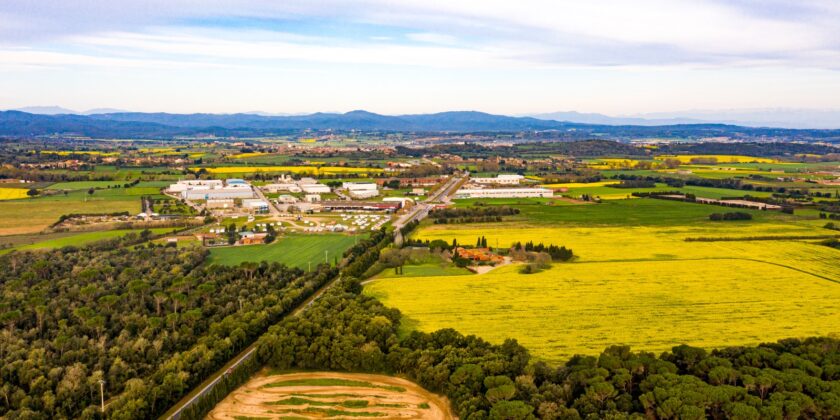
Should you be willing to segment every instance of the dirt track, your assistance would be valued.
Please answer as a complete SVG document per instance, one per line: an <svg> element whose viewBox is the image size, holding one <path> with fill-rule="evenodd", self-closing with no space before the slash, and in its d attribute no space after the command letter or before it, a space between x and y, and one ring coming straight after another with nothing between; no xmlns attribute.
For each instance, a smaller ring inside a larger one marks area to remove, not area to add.
<svg viewBox="0 0 840 420"><path fill-rule="evenodd" d="M391 376L329 372L309 372L275 375L268 375L263 371L229 395L208 414L207 419L218 420L233 420L237 418L301 418L314 419L325 418L338 419L342 418L413 419L457 419L452 413L447 399L429 392L412 382ZM265 387L270 384L294 380L310 380L315 379L335 379L365 382L365 385L304 385ZM360 400L366 401L366 406L358 407ZM342 411L354 415L341 415ZM405 391L397 390L392 387L399 387Z"/></svg>

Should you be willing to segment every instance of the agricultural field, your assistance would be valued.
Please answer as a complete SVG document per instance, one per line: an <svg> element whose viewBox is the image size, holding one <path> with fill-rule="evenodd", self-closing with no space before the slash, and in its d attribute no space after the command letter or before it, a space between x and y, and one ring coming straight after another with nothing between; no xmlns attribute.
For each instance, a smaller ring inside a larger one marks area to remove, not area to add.
<svg viewBox="0 0 840 420"><path fill-rule="evenodd" d="M262 372L230 394L211 411L206 418L212 420L266 419L273 418L305 419L330 418L397 418L447 420L455 418L446 399L431 393L417 385L404 379L381 375L328 372L273 374Z"/></svg>
<svg viewBox="0 0 840 420"><path fill-rule="evenodd" d="M657 160L674 159L678 160L682 163L691 163L692 161L697 159L710 160L714 159L719 163L778 163L779 161L775 159L738 155L659 155L654 158Z"/></svg>
<svg viewBox="0 0 840 420"><path fill-rule="evenodd" d="M343 252L354 244L358 240L354 236L339 234L313 234L311 235L293 235L278 237L275 242L265 245L257 245L222 247L211 249L210 262L225 265L237 265L243 262L259 262L264 260L270 262L278 262L308 270L310 262L313 266L325 262L325 251L327 252L326 259L330 264L334 264L336 256L340 260Z"/></svg>
<svg viewBox="0 0 840 420"><path fill-rule="evenodd" d="M23 188L0 188L0 201L5 200L15 200L25 198L29 197L27 194L28 190Z"/></svg>
<svg viewBox="0 0 840 420"><path fill-rule="evenodd" d="M558 362L578 353L595 354L611 344L627 344L642 350L661 351L681 343L710 348L728 345L751 344L787 337L840 334L840 321L835 314L840 292L840 251L806 238L836 236L837 232L822 228L823 221L771 212L746 211L754 215L753 221L709 222L709 213L727 211L724 207L647 199L609 201L601 204L551 206L532 201L517 206L521 213L489 228L482 224L424 225L414 234L414 238L471 244L483 235L491 247L507 248L515 241L563 245L572 248L577 258L568 263L555 263L551 269L534 274L521 274L517 265L504 266L480 275L457 275L413 274L406 265L404 275L385 275L365 286L366 292L381 299L385 304L400 309L409 324L426 332L449 327L499 343L508 337L516 338L539 358ZM749 240L767 236L791 238L786 240ZM685 241L689 238L712 238L716 241Z"/></svg>
<svg viewBox="0 0 840 420"><path fill-rule="evenodd" d="M559 362L577 354L596 354L613 344L630 345L633 349L660 352L682 343L707 348L753 344L789 337L837 334L840 330L840 322L836 315L836 303L840 297L840 284L809 274L765 262L722 257L717 259L628 261L558 264L546 271L529 275L519 274L517 266L506 266L482 275L462 276L407 277L379 280L365 286L366 292L400 311L422 331L432 331L442 328L454 328L465 334L474 334L494 343L501 343L507 338L515 338L540 359Z"/></svg>
<svg viewBox="0 0 840 420"><path fill-rule="evenodd" d="M65 195L61 194L16 200L0 201L0 236L40 232L58 220L60 216L68 214L100 214L122 212L126 211L132 214L139 213L141 206L139 195L130 195L139 191L130 191L129 195L112 193L118 190L98 190L91 196L81 191Z"/></svg>
<svg viewBox="0 0 840 420"><path fill-rule="evenodd" d="M320 176L325 175L356 174L366 174L381 173L383 169L375 168L353 167L335 167L327 166L323 167L311 166L223 166L221 167L208 167L204 168L208 173L215 174L237 174L260 173L284 173L307 174ZM195 171L203 168L190 168Z"/></svg>
<svg viewBox="0 0 840 420"><path fill-rule="evenodd" d="M116 181L74 181L70 182L63 182L52 184L47 188L51 190L77 190L93 188L108 188L121 187L126 184L126 182Z"/></svg>
<svg viewBox="0 0 840 420"><path fill-rule="evenodd" d="M55 238L45 240L6 249L0 250L0 255L10 252L13 250L22 251L39 250L61 248L67 246L81 246L103 240L121 237L129 233L139 233L143 230L136 229L134 230L116 230L63 234ZM162 234L172 231L172 228L151 228L150 231L154 234Z"/></svg>

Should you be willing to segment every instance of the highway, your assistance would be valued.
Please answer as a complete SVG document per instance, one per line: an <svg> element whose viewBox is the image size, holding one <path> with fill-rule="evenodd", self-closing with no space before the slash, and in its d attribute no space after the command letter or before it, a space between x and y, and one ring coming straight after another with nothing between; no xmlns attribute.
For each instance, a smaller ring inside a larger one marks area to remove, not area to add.
<svg viewBox="0 0 840 420"><path fill-rule="evenodd" d="M447 180L445 184L432 193L427 199L419 203L413 207L406 213L400 217L393 223L395 239L395 243L402 244L402 239L401 229L408 224L414 221L419 221L428 216L429 212L433 209L435 204L442 203L448 203L451 197L463 183L465 177L454 175Z"/></svg>

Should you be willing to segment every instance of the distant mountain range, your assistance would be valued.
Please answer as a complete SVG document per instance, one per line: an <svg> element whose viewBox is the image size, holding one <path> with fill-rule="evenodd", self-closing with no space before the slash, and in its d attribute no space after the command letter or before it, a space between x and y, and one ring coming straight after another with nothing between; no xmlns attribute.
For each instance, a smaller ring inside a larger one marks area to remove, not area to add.
<svg viewBox="0 0 840 420"><path fill-rule="evenodd" d="M124 110L109 108L96 108L81 112L57 106L33 106L29 107L14 109L16 111L20 111L32 114L45 115L60 115L64 114L87 115L127 112Z"/></svg>
<svg viewBox="0 0 840 420"><path fill-rule="evenodd" d="M675 112L650 113L628 116L611 116L595 113L581 113L573 111L536 114L528 115L540 119L609 125L634 125L649 126L683 124L727 124L751 127L769 127L799 129L840 129L840 110L825 110L782 108L761 108L757 109L705 110L694 110Z"/></svg>
<svg viewBox="0 0 840 420"><path fill-rule="evenodd" d="M743 139L764 139L840 141L840 130L799 130L768 128L752 128L721 124L686 124L679 120L662 120L675 124L663 125L650 125L633 118L619 121L604 120L604 116L584 114L590 123L559 121L554 119L497 115L471 111L458 111L427 114L388 116L359 110L345 113L318 113L306 115L271 116L251 114L190 114L111 112L98 113L91 110L88 115L31 113L19 111L0 111L0 136L35 136L56 134L124 138L164 138L176 136L213 135L219 137L244 137L286 134L302 130L346 130L408 132L541 132L539 138L562 139L607 138L621 140L656 137L667 138L684 138L727 137ZM40 111L59 111L54 106Z"/></svg>

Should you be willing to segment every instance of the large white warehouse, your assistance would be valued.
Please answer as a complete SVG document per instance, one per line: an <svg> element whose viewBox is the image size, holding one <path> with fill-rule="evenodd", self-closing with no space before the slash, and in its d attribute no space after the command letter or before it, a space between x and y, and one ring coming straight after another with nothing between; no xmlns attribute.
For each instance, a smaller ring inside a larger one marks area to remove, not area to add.
<svg viewBox="0 0 840 420"><path fill-rule="evenodd" d="M539 197L553 197L553 190L542 188L488 188L486 189L461 189L456 192L455 198L516 198Z"/></svg>

